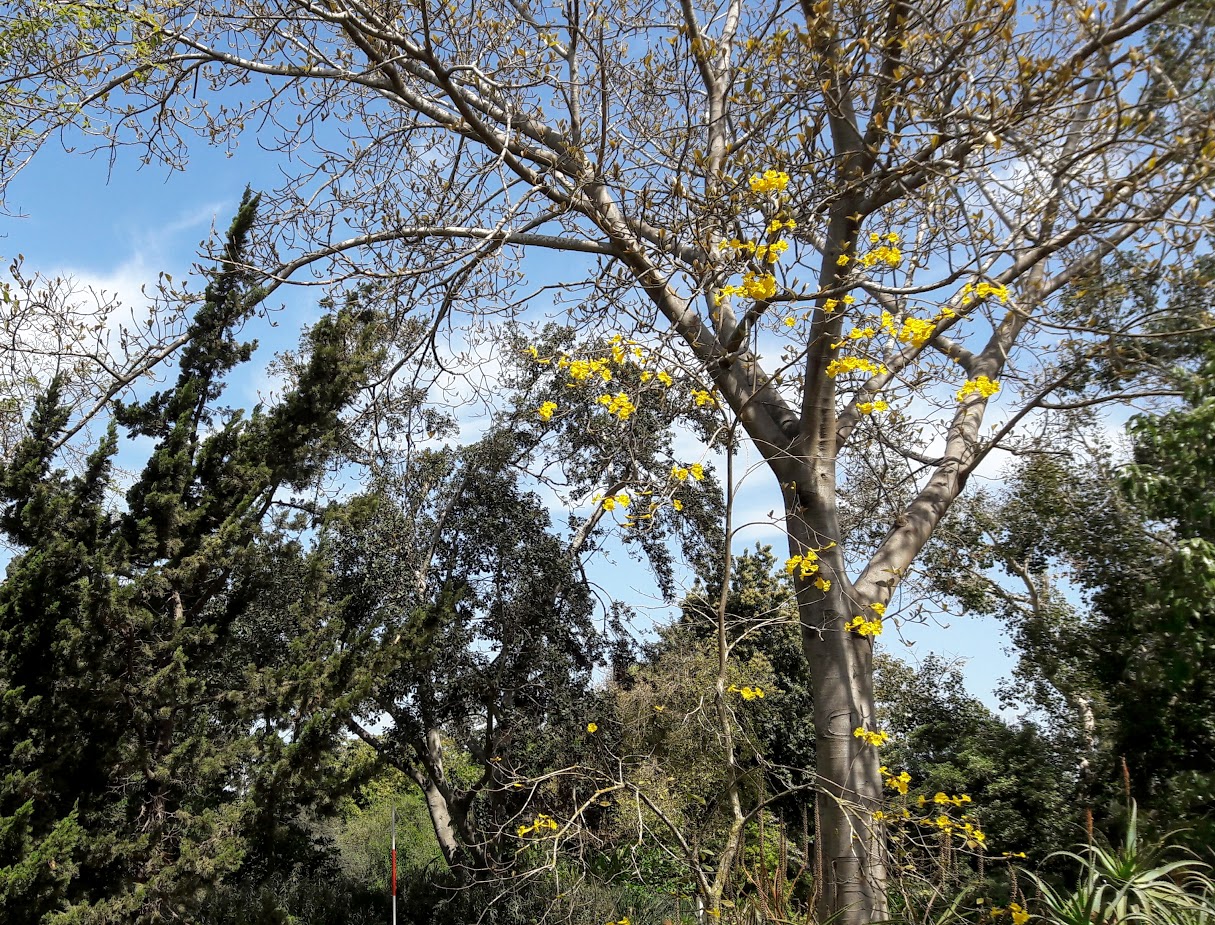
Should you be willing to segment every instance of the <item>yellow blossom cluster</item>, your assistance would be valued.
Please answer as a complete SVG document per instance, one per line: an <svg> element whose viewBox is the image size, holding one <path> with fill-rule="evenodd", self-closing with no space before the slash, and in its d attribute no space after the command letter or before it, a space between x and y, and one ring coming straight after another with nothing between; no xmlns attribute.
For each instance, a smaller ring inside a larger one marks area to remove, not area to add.
<svg viewBox="0 0 1215 925"><path fill-rule="evenodd" d="M789 174L769 168L762 174L755 174L750 177L749 183L751 191L756 193L781 192L785 190L790 180Z"/></svg>
<svg viewBox="0 0 1215 925"><path fill-rule="evenodd" d="M672 477L680 481L685 481L690 477L697 481L703 480L704 476L703 464L698 463L694 463L686 467L677 464L672 466L671 473Z"/></svg>
<svg viewBox="0 0 1215 925"><path fill-rule="evenodd" d="M1030 918L1030 914L1019 904L1015 902L1011 902L1006 910L1000 907L993 907L991 911L992 919L1000 919L1007 910L1013 925L1026 925Z"/></svg>
<svg viewBox="0 0 1215 925"><path fill-rule="evenodd" d="M539 834L546 831L555 831L559 828L557 822L551 817L545 814L538 814L531 825L519 825L516 830L519 837L524 837L531 834Z"/></svg>
<svg viewBox="0 0 1215 925"><path fill-rule="evenodd" d="M785 565L786 573L791 576L798 572L798 577L804 580L819 571L818 561L819 557L816 550L808 550L803 554L797 554L787 559Z"/></svg>
<svg viewBox="0 0 1215 925"><path fill-rule="evenodd" d="M626 493L622 492L616 495L604 497L597 495L592 499L593 503L602 501L603 510L610 511L615 510L617 507L626 508L631 504L631 497Z"/></svg>
<svg viewBox="0 0 1215 925"><path fill-rule="evenodd" d="M558 407L557 403L552 401L546 401L537 409L537 413L540 419L546 422L550 421Z"/></svg>
<svg viewBox="0 0 1215 925"><path fill-rule="evenodd" d="M870 620L861 615L856 615L849 622L844 625L844 629L854 631L859 635L863 637L875 637L883 632L882 620L879 618Z"/></svg>
<svg viewBox="0 0 1215 925"><path fill-rule="evenodd" d="M986 376L979 376L973 379L968 380L956 394L957 400L961 401L971 394L977 394L986 399L998 392L1000 388L999 382L990 379Z"/></svg>
<svg viewBox="0 0 1215 925"><path fill-rule="evenodd" d="M876 265L883 264L892 268L900 267L902 260L902 254L899 248L893 245L882 244L868 251L859 258L858 262L866 268L870 268Z"/></svg>
<svg viewBox="0 0 1215 925"><path fill-rule="evenodd" d="M880 768L886 786L902 795L906 795L911 779L910 775L905 770L896 775L892 773L885 765Z"/></svg>
<svg viewBox="0 0 1215 925"><path fill-rule="evenodd" d="M612 381L612 374L608 360L600 358L572 359L563 356L557 365L566 368L571 379L575 382L583 382L595 375L599 376L604 382Z"/></svg>
<svg viewBox="0 0 1215 925"><path fill-rule="evenodd" d="M973 296L975 301L985 299L992 296L999 298L1001 302L1007 302L1009 293L1007 286L988 282L981 282L977 284L969 283L962 290L963 298Z"/></svg>
<svg viewBox="0 0 1215 925"><path fill-rule="evenodd" d="M654 374L650 370L645 370L640 375L640 382L643 384L655 379L665 387L670 387L673 383L673 377L665 371L661 370Z"/></svg>
<svg viewBox="0 0 1215 925"><path fill-rule="evenodd" d="M923 807L930 803L938 805L952 805L956 807L960 807L965 804L972 802L971 797L966 794L951 796L943 792L937 792L931 800L926 797L921 795L918 799L918 804Z"/></svg>
<svg viewBox="0 0 1215 925"><path fill-rule="evenodd" d="M740 688L732 684L727 690L727 692L739 694L744 701L751 701L757 699L763 699L765 695L763 688L758 686L745 686Z"/></svg>
<svg viewBox="0 0 1215 925"><path fill-rule="evenodd" d="M698 389L694 389L689 393L696 406L717 406L717 401L713 394L706 390Z"/></svg>
<svg viewBox="0 0 1215 925"><path fill-rule="evenodd" d="M788 250L789 244L787 240L780 239L769 244L759 244L734 238L723 242L718 246L723 250L733 250L737 257L749 256L768 263L776 263L782 254ZM728 286L719 291L723 295L730 295L745 294L745 287Z"/></svg>
<svg viewBox="0 0 1215 925"><path fill-rule="evenodd" d="M936 328L937 319L922 319L911 317L904 319L901 325L897 325L892 315L887 311L882 312L881 326L899 341L910 344L915 347L920 347L930 339Z"/></svg>
<svg viewBox="0 0 1215 925"><path fill-rule="evenodd" d="M796 221L790 218L777 217L771 220L766 229L766 233L770 235L779 233L783 230L792 230L796 229L797 225Z"/></svg>
<svg viewBox="0 0 1215 925"><path fill-rule="evenodd" d="M845 295L842 299L828 298L823 305L823 309L825 313L830 314L837 310L840 304L849 306L855 303L856 299L850 295Z"/></svg>
<svg viewBox="0 0 1215 925"><path fill-rule="evenodd" d="M771 298L776 292L776 280L772 274L757 275L749 272L744 275L742 288L745 295L754 300L762 300Z"/></svg>
<svg viewBox="0 0 1215 925"><path fill-rule="evenodd" d="M882 618L885 614L886 607L881 603L872 603L869 608L876 614L877 619L868 619L860 614L855 616L844 626L845 630L852 630L863 636L876 636L882 634Z"/></svg>
<svg viewBox="0 0 1215 925"><path fill-rule="evenodd" d="M886 731L869 730L862 727L857 727L853 732L854 737L861 739L871 746L878 747L885 745L888 741L889 735Z"/></svg>
<svg viewBox="0 0 1215 925"><path fill-rule="evenodd" d="M632 925L628 916L624 916L620 920L612 922L611 920L604 925Z"/></svg>
<svg viewBox="0 0 1215 925"><path fill-rule="evenodd" d="M958 835L971 847L977 848L986 844L986 834L980 829L967 817L957 820L945 814L940 814L934 817L928 817L919 821L924 825L935 828L947 835Z"/></svg>
<svg viewBox="0 0 1215 925"><path fill-rule="evenodd" d="M636 406L625 392L619 392L615 395L605 394L597 397L596 402L606 408L608 413L622 421L626 421L636 410Z"/></svg>
<svg viewBox="0 0 1215 925"><path fill-rule="evenodd" d="M857 404L857 410L864 415L868 415L877 412L883 412L889 410L889 404L884 400L879 399L871 402L862 402Z"/></svg>
<svg viewBox="0 0 1215 925"><path fill-rule="evenodd" d="M826 373L829 377L834 378L841 375L859 371L874 374L884 374L888 371L884 365L875 363L867 358L851 356L831 360L826 369Z"/></svg>

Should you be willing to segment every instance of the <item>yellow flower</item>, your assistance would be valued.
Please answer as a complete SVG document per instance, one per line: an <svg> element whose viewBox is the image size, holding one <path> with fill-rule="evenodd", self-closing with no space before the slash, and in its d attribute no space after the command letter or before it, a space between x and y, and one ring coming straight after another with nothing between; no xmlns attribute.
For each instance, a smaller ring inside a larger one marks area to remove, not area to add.
<svg viewBox="0 0 1215 925"><path fill-rule="evenodd" d="M884 365L874 363L866 358L853 356L840 358L831 361L826 368L826 373L829 377L834 378L840 375L857 371L867 372L873 374L884 374L888 371Z"/></svg>
<svg viewBox="0 0 1215 925"><path fill-rule="evenodd" d="M862 739L868 744L874 747L885 745L890 735L886 731L868 730L863 727L857 727L853 733L854 737Z"/></svg>
<svg viewBox="0 0 1215 925"><path fill-rule="evenodd" d="M689 468L689 472L692 478L698 481L704 480L704 472L702 464L698 463L693 463Z"/></svg>
<svg viewBox="0 0 1215 925"><path fill-rule="evenodd" d="M620 493L615 496L615 503L622 507L627 508L631 502L630 496L626 493Z"/></svg>
<svg viewBox="0 0 1215 925"><path fill-rule="evenodd" d="M615 510L616 502L615 498L610 496L602 499L602 505L605 511L610 511Z"/></svg>
<svg viewBox="0 0 1215 925"><path fill-rule="evenodd" d="M753 300L760 301L771 298L776 293L776 280L772 274L765 274L761 277L749 272L744 274L743 285L743 290L746 295Z"/></svg>
<svg viewBox="0 0 1215 925"><path fill-rule="evenodd" d="M609 414L616 417L622 422L626 421L636 410L636 406L625 392L619 392L615 396L608 394L598 396L596 402L606 408Z"/></svg>
<svg viewBox="0 0 1215 925"><path fill-rule="evenodd" d="M1024 925L1029 920L1030 916L1019 904L1014 902L1009 905L1008 910L1010 914L1013 925Z"/></svg>
<svg viewBox="0 0 1215 925"><path fill-rule="evenodd" d="M671 476L680 481L686 481L689 476L689 470L685 467L674 465L671 470Z"/></svg>
<svg viewBox="0 0 1215 925"><path fill-rule="evenodd" d="M837 266L844 267L848 265L850 261L850 259L846 254L842 254L837 257L836 264Z"/></svg>
<svg viewBox="0 0 1215 925"><path fill-rule="evenodd" d="M870 605L870 609L871 609L880 616L884 616L886 611L885 605L881 603L874 603Z"/></svg>
<svg viewBox="0 0 1215 925"><path fill-rule="evenodd" d="M661 384L667 387L671 386L673 383L673 378L665 371L658 372L656 377Z"/></svg>
<svg viewBox="0 0 1215 925"><path fill-rule="evenodd" d="M589 722L586 727L586 732L593 734L597 732L599 727L593 722Z"/></svg>
<svg viewBox="0 0 1215 925"><path fill-rule="evenodd" d="M541 357L538 352L538 349L534 346L528 346L527 352L538 364L545 365L549 364L551 361L551 357Z"/></svg>
<svg viewBox="0 0 1215 925"><path fill-rule="evenodd" d="M796 322L796 318L793 316L786 316L784 319L784 323L786 327L791 327L795 326Z"/></svg>
<svg viewBox="0 0 1215 925"><path fill-rule="evenodd" d="M957 393L957 400L961 401L971 394L978 394L984 399L988 398L1000 390L1000 385L998 381L992 380L985 376L980 376L967 381Z"/></svg>
<svg viewBox="0 0 1215 925"><path fill-rule="evenodd" d="M697 407L707 405L716 406L717 403L715 397L708 390L694 389L689 393Z"/></svg>
<svg viewBox="0 0 1215 925"><path fill-rule="evenodd" d="M751 190L756 193L775 192L782 192L787 186L790 179L789 174L769 168L762 175L756 174L751 176L749 181Z"/></svg>
<svg viewBox="0 0 1215 925"><path fill-rule="evenodd" d="M764 690L758 686L745 686L740 688L732 684L727 690L727 692L735 693L739 693L743 700L750 701L757 699L763 699L765 695Z"/></svg>
<svg viewBox="0 0 1215 925"><path fill-rule="evenodd" d="M863 637L871 636L875 637L882 633L882 622L880 618L875 620L868 620L860 615L855 615L844 627L845 630L851 630Z"/></svg>
<svg viewBox="0 0 1215 925"><path fill-rule="evenodd" d="M835 311L839 305L839 300L832 298L825 301L823 307L825 312L829 314Z"/></svg>
<svg viewBox="0 0 1215 925"><path fill-rule="evenodd" d="M824 578L820 575L815 579L814 584L820 591L825 593L829 591L832 584L829 579Z"/></svg>
<svg viewBox="0 0 1215 925"><path fill-rule="evenodd" d="M546 422L551 420L553 413L557 410L558 406L556 402L550 401L546 401L537 409L537 413L541 420Z"/></svg>
<svg viewBox="0 0 1215 925"><path fill-rule="evenodd" d="M1008 288L1004 285L985 282L981 282L976 285L969 283L962 290L962 296L974 295L978 301L994 295L999 298L1001 302L1007 302L1008 296Z"/></svg>
<svg viewBox="0 0 1215 925"><path fill-rule="evenodd" d="M570 377L577 382L582 382L594 375L598 375L604 382L612 380L612 376L607 359L577 359L566 362Z"/></svg>
<svg viewBox="0 0 1215 925"><path fill-rule="evenodd" d="M677 499L672 499L672 505L675 511L683 511L683 504L681 500Z"/></svg>

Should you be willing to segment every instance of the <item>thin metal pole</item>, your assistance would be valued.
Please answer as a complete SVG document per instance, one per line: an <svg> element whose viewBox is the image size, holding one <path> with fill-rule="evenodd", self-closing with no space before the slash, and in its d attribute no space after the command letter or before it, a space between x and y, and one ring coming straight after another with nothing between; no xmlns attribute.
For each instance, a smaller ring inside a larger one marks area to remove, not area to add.
<svg viewBox="0 0 1215 925"><path fill-rule="evenodd" d="M392 905L392 925L397 925L397 863L396 840L395 809L395 805L392 809L391 836L391 883Z"/></svg>

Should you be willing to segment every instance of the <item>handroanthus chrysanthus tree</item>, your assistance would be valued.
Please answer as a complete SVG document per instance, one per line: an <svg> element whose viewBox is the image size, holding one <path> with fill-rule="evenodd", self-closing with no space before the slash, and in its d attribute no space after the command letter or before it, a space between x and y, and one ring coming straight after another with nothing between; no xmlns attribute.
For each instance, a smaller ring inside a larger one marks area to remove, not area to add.
<svg viewBox="0 0 1215 925"><path fill-rule="evenodd" d="M813 694L819 782L820 915L847 925L886 917L883 833L871 817L883 798L872 692L872 646L886 608L936 526L981 461L1042 406L1120 398L1082 390L1057 398L1108 338L1150 331L1151 316L1107 318L1066 295L1133 250L1158 269L1196 246L1211 219L1207 184L1215 139L1207 104L1206 10L1180 0L879 0L814 0L758 6L735 0L565 0L240 0L110 7L23 0L6 6L0 40L8 47L0 96L9 165L18 165L64 124L102 147L140 146L145 157L183 164L195 131L208 143L236 145L243 131L290 154L282 188L266 198L276 236L262 241L261 264L272 280L376 278L438 334L462 317L551 307L550 286L563 288L573 324L620 330L661 349L739 422L780 485ZM869 545L844 544L837 499L842 461L852 452L897 483L888 523L871 525ZM601 412L630 427L621 402Z"/></svg>

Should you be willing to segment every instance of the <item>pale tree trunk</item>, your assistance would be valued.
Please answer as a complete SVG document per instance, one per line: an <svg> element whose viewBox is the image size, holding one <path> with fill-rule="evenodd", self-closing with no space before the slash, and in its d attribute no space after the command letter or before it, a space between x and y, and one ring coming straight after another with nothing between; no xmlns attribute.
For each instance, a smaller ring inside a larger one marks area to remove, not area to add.
<svg viewBox="0 0 1215 925"><path fill-rule="evenodd" d="M866 612L869 603L859 600L844 572L835 495L835 459L822 459L799 466L803 478L786 484L786 519L791 557L815 552L819 571L804 579L797 568L794 575L804 651L810 671L813 702L817 780L815 845L817 918L842 925L864 925L887 918L887 854L884 830L872 816L882 803L882 782L877 749L853 733L859 728L875 730L872 639L844 628L852 617ZM820 577L832 582L826 593L812 582Z"/></svg>

